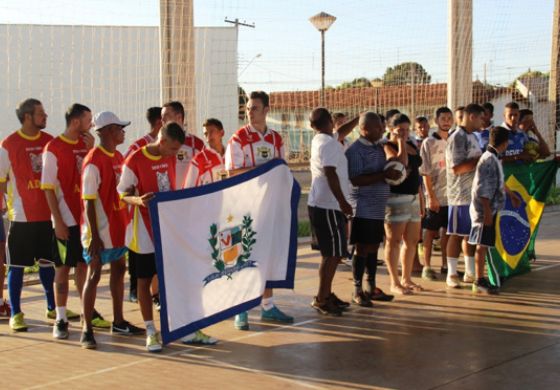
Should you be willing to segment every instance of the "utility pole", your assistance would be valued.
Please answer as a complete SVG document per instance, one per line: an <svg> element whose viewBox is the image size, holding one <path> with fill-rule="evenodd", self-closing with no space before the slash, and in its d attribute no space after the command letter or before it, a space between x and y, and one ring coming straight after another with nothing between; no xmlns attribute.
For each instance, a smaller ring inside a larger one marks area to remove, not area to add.
<svg viewBox="0 0 560 390"><path fill-rule="evenodd" d="M180 101L184 105L185 111L185 124L187 131L195 131L196 127L195 74L195 60L193 10L193 0L160 0L160 56L161 78L161 103L172 100Z"/></svg>
<svg viewBox="0 0 560 390"><path fill-rule="evenodd" d="M236 27L237 29L240 25L241 26L252 28L255 28L255 23L250 24L245 21L241 22L240 22L238 18L237 18L233 20L229 19L226 17L224 21L224 22L234 24Z"/></svg>
<svg viewBox="0 0 560 390"><path fill-rule="evenodd" d="M410 63L411 84L411 108L410 112L411 116L411 119L413 119L413 121L416 116L415 113L415 70L416 70L414 61Z"/></svg>
<svg viewBox="0 0 560 390"><path fill-rule="evenodd" d="M546 141L554 141L554 150L558 151L558 133L560 129L560 74L559 76L560 68L560 0L555 0L552 29L553 34L552 38L551 67L549 82L549 98L551 110L549 117L549 125L547 130L553 132L545 135Z"/></svg>
<svg viewBox="0 0 560 390"><path fill-rule="evenodd" d="M472 0L448 0L449 13L448 18L449 47L448 62L447 104L452 109L461 105L466 105L472 102Z"/></svg>

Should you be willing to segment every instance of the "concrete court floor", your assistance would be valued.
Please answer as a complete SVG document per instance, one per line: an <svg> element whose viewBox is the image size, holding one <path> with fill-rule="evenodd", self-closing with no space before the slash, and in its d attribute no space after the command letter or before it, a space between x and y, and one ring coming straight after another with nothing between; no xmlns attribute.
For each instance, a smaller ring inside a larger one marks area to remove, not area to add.
<svg viewBox="0 0 560 390"><path fill-rule="evenodd" d="M0 321L0 372L2 376L1 389L24 388L82 388L99 387L149 389L183 388L196 389L271 389L330 388L359 389L382 388L415 389L560 389L560 236L558 232L560 212L547 212L543 219L537 244L538 259L532 273L517 277L508 282L499 296L494 297L473 295L468 288L449 291L443 282L420 282L428 291L411 296L399 297L392 303L381 303L370 309L353 307L341 318L323 317L308 307L318 285L317 270L319 257L305 246L299 248L295 291L276 291L277 305L297 318L291 327L261 323L258 308L250 311L251 331L243 332L233 329L231 320L209 327L206 332L220 339L219 345L208 347L190 347L174 342L160 354L145 353L143 337L112 336L109 332L96 332L98 350L81 350L79 343L79 323L72 322L70 340L57 342L51 338L51 322L44 318L44 301L39 284L25 287L22 306L32 327L27 333L11 334L6 320ZM341 264L334 282L335 291L341 298L349 299L352 288L350 268ZM99 292L97 308L109 318L111 311L108 277L104 275ZM135 323L142 324L137 305L125 301L126 318ZM383 266L378 279L381 287L386 288L389 279ZM79 303L75 294L70 298L69 308L77 312ZM440 260L437 256L434 263L439 266Z"/></svg>

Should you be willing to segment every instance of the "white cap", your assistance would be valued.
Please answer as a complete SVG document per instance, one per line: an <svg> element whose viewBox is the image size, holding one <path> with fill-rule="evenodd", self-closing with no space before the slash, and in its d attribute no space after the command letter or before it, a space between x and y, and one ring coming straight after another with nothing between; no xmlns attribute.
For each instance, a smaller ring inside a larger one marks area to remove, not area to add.
<svg viewBox="0 0 560 390"><path fill-rule="evenodd" d="M130 125L131 121L121 121L113 112L107 111L102 111L104 112L97 113L94 118L94 130L96 131L104 127L112 124L116 124L122 126L126 126Z"/></svg>

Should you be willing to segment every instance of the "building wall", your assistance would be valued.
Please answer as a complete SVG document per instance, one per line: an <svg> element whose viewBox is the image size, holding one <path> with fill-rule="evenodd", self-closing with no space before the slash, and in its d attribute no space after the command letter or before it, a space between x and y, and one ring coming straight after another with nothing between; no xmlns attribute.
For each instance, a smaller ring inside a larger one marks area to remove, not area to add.
<svg viewBox="0 0 560 390"><path fill-rule="evenodd" d="M0 93L0 115L3 119L0 132L2 138L20 126L14 113L17 103L28 97L35 97L42 101L49 116L47 130L55 135L64 130L64 110L74 102L79 102L88 106L95 112L106 110L114 111L121 118L133 121L127 132L126 145L146 132L149 127L144 115L147 108L161 104L159 37L158 27L22 25L0 25ZM202 135L201 125L205 116L213 116L222 120L226 129L234 129L237 124L237 29L232 28L195 28L195 55L197 128L188 130Z"/></svg>

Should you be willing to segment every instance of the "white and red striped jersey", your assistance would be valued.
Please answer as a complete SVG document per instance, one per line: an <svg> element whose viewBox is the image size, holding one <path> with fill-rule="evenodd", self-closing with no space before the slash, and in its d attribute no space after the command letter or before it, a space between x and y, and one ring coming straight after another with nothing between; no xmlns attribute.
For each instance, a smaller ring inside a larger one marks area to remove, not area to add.
<svg viewBox="0 0 560 390"><path fill-rule="evenodd" d="M256 167L275 158L284 158L284 150L282 137L275 131L269 128L262 134L250 125L246 125L237 131L230 139L227 146L225 157L225 165L227 170Z"/></svg>
<svg viewBox="0 0 560 390"><path fill-rule="evenodd" d="M81 198L81 171L84 158L88 151L87 147L81 137L74 141L62 135L60 135L49 142L45 147L43 155L43 165L41 179L41 189L46 190L54 190L57 199L60 212L64 223L68 226L74 226L80 223L82 207Z"/></svg>
<svg viewBox="0 0 560 390"><path fill-rule="evenodd" d="M176 179L175 188L182 188L184 182L186 178L187 173L190 162L194 156L204 148L204 143L201 139L196 136L192 134L187 133L186 135L184 144L181 147L177 155L176 160Z"/></svg>
<svg viewBox="0 0 560 390"><path fill-rule="evenodd" d="M89 248L92 236L91 227L86 209L87 200L93 200L95 210L97 229L105 249L118 248L124 247L126 222L127 222L127 208L125 203L120 199L117 189L123 162L123 156L117 151L111 153L99 146L90 150L86 156L83 163L82 188L82 197L84 205L84 211L81 226L81 237L83 248Z"/></svg>
<svg viewBox="0 0 560 390"><path fill-rule="evenodd" d="M146 134L146 135L140 138L130 145L124 156L125 160L129 156L135 151L147 145L156 141L156 139L149 134Z"/></svg>
<svg viewBox="0 0 560 390"><path fill-rule="evenodd" d="M168 157L156 156L149 153L146 146L145 146L133 153L125 160L117 189L121 197L126 194L130 188L134 188L138 196L152 192L161 192L174 190L176 181L175 173L176 157ZM137 253L145 254L154 252L151 223L147 207L134 206L129 208L128 224L126 228L125 245L131 250Z"/></svg>
<svg viewBox="0 0 560 390"><path fill-rule="evenodd" d="M7 180L7 201L8 217L10 221L21 222L34 222L49 221L51 216L44 192L41 188L42 155L45 145L54 138L41 130L36 136L31 137L18 130L7 137L0 143L0 182L5 183Z"/></svg>
<svg viewBox="0 0 560 390"><path fill-rule="evenodd" d="M227 177L227 172L225 169L224 160L221 154L209 147L206 147L194 156L189 165L186 178L182 188L188 188L195 187L219 181Z"/></svg>

